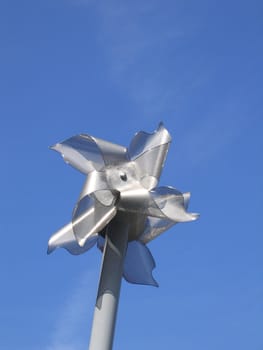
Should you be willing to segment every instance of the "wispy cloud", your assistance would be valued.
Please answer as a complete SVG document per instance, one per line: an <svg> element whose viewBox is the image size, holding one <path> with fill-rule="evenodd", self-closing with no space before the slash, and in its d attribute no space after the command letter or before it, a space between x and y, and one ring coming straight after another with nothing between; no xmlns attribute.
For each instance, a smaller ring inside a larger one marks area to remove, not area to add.
<svg viewBox="0 0 263 350"><path fill-rule="evenodd" d="M183 28L177 18L176 10L173 8L174 13L169 16L169 10L163 6L160 1L145 2L137 1L130 2L114 1L98 1L96 5L98 17L100 41L103 49L107 58L109 73L113 82L124 91L138 106L144 114L156 115L165 112L175 105L176 85L176 74L175 61L177 40L180 40L184 35Z"/></svg>
<svg viewBox="0 0 263 350"><path fill-rule="evenodd" d="M198 119L193 125L190 125L185 129L179 144L178 145L178 157L182 157L181 161L184 161L188 168L195 167L208 161L226 151L230 145L238 142L248 124L252 122L253 117L251 117L245 108L241 109L240 102L231 96L227 102L225 99L221 106L216 106L208 111L206 116L200 117Z"/></svg>
<svg viewBox="0 0 263 350"><path fill-rule="evenodd" d="M87 349L88 343L88 337L90 330L90 326L86 320L90 319L90 321L93 314L93 309L95 301L95 288L96 284L93 272L89 272L82 275L76 287L63 306L61 311L58 315L57 321L54 327L54 332L51 337L50 344L44 348L47 350L64 350Z"/></svg>
<svg viewBox="0 0 263 350"><path fill-rule="evenodd" d="M108 73L113 84L127 96L138 109L140 119L142 115L147 119L159 121L165 116L171 116L175 114L177 102L183 94L187 95L202 80L205 73L201 70L192 69L192 57L187 50L189 40L194 40L193 34L201 23L190 18L189 11L179 2L168 2L164 5L161 0L145 1L134 0L129 2L118 0L71 0L74 4L84 6L94 13L96 20L96 34L99 39L101 49L104 53L108 67ZM184 56L188 55L186 63ZM197 56L194 61L198 62Z"/></svg>

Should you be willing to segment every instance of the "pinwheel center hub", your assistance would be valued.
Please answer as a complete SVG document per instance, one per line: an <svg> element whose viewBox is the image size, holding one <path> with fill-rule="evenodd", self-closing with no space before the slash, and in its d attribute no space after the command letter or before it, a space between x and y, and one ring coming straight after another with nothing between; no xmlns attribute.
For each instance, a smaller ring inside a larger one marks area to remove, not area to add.
<svg viewBox="0 0 263 350"><path fill-rule="evenodd" d="M137 183L136 169L135 169L133 164L129 163L125 163L117 167L108 167L106 170L106 180L108 184L109 188L111 188L121 192L126 190L129 189L134 186L134 183Z"/></svg>
<svg viewBox="0 0 263 350"><path fill-rule="evenodd" d="M123 181L127 181L127 174L125 172L121 171L120 174L120 179Z"/></svg>

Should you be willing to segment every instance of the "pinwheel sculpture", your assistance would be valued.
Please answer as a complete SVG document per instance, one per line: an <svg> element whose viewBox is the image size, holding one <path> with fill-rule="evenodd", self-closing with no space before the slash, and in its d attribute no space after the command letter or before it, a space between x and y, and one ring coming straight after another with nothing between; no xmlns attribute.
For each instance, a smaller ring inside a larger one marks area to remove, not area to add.
<svg viewBox="0 0 263 350"><path fill-rule="evenodd" d="M114 235L122 235L126 237L122 243L122 258L118 264L121 265L120 272L127 281L132 283L158 286L151 273L156 264L146 244L176 223L197 220L198 214L186 212L191 193L182 193L171 187L157 187L160 176L171 140L171 135L161 123L154 133L138 132L132 140L128 148L99 139L85 134L74 136L51 147L53 149L61 154L66 162L87 176L78 201L74 209L71 222L51 236L48 245L48 254L58 247L66 248L73 255L83 254L96 244L105 254L106 246L110 236L110 227L113 227L111 237L114 242ZM107 291L105 285L103 292ZM107 265L111 263L109 258Z"/></svg>

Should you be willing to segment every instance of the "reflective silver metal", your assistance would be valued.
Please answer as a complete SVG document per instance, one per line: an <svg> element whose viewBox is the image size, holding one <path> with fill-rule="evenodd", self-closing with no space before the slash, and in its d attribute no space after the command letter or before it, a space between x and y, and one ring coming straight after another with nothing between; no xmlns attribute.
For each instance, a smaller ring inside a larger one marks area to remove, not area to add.
<svg viewBox="0 0 263 350"><path fill-rule="evenodd" d="M97 296L91 333L89 350L111 350L112 348L117 313L119 296L120 292L123 270L124 261L127 249L128 235L128 230L126 214L118 212L112 221L107 225L105 242L105 246L103 252L102 264Z"/></svg>
<svg viewBox="0 0 263 350"><path fill-rule="evenodd" d="M55 248L60 247L67 249L70 253L76 255L84 253L96 244L102 250L104 245L105 229L117 213L124 212L127 218L128 244L124 264L123 276L128 282L141 284L158 285L151 274L156 264L146 244L176 223L197 220L198 214L186 212L190 197L190 193L183 193L171 187L157 187L172 137L164 126L160 124L157 130L152 133L139 132L133 138L128 148L105 141L88 135L82 134L72 137L51 147L62 155L65 161L87 176L86 180L72 215L72 221L50 237L48 245L48 253L52 252Z"/></svg>

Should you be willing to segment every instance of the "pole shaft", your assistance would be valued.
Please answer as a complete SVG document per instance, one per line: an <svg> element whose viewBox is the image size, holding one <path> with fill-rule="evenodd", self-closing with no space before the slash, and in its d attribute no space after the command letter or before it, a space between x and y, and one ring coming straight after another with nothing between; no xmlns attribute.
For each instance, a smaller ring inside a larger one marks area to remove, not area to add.
<svg viewBox="0 0 263 350"><path fill-rule="evenodd" d="M90 341L89 350L111 350L112 348L114 333L117 312L123 269L123 264L126 252L128 237L128 223L123 214L119 214L108 224L102 262L102 265L94 315Z"/></svg>

